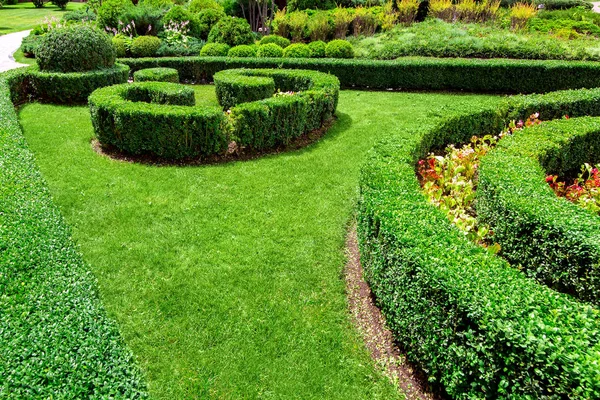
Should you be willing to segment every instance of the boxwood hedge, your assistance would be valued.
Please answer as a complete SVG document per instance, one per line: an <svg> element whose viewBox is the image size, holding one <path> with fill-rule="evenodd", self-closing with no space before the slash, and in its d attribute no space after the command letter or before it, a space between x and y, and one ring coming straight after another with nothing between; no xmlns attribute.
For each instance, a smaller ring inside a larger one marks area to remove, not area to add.
<svg viewBox="0 0 600 400"><path fill-rule="evenodd" d="M133 75L135 82L151 81L166 82L179 83L179 75L177 70L172 68L151 68L135 71Z"/></svg>
<svg viewBox="0 0 600 400"><path fill-rule="evenodd" d="M600 118L585 117L549 122L520 132L500 142L498 148L482 160L477 198L478 217L493 229L495 241L501 245L503 256L515 265L520 265L527 275L558 291L573 295L583 300L600 305L600 219L577 205L556 196L545 180L546 174L573 175L584 162L600 162ZM592 115L600 115L600 103L596 103L596 109Z"/></svg>
<svg viewBox="0 0 600 400"><path fill-rule="evenodd" d="M121 63L129 65L133 71L144 68L159 67L169 67L178 69L182 81L195 81L212 80L213 74L224 69L239 68L266 68L309 69L333 74L339 79L342 87L353 87L379 89L428 90L463 90L473 92L516 93L540 93L558 90L596 87L600 86L600 63L592 62L492 59L457 59L407 58L389 61L350 59L306 59L198 57L121 59Z"/></svg>
<svg viewBox="0 0 600 400"><path fill-rule="evenodd" d="M71 233L52 200L46 185L25 142L13 105L27 100L36 93L30 90L32 75L23 69L0 74L0 196L0 397L20 399L43 398L146 398L146 387L141 373L121 338L114 322L108 318L98 297L95 280L71 239Z"/></svg>
<svg viewBox="0 0 600 400"><path fill-rule="evenodd" d="M600 91L595 90L569 91L530 98L519 97L499 107L476 109L467 114L452 115L431 129L418 129L400 138L390 138L375 147L361 173L358 225L360 251L366 277L396 338L406 350L408 358L424 369L432 381L443 386L450 396L461 399L496 398L598 398L600 394L600 316L598 310L527 278L522 272L465 239L440 210L429 204L420 191L414 168L416 161L432 149L446 144L467 141L471 136L498 132L511 116L523 114L532 103L543 113L554 110L571 115L587 111Z"/></svg>

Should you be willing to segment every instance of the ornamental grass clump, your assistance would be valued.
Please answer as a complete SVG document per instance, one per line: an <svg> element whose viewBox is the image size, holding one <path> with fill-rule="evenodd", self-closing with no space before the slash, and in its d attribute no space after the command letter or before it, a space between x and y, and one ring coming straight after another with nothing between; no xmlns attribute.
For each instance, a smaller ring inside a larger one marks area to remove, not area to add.
<svg viewBox="0 0 600 400"><path fill-rule="evenodd" d="M520 2L513 5L510 10L511 28L515 30L522 29L525 27L529 19L533 18L537 12L537 7L532 3L528 3Z"/></svg>

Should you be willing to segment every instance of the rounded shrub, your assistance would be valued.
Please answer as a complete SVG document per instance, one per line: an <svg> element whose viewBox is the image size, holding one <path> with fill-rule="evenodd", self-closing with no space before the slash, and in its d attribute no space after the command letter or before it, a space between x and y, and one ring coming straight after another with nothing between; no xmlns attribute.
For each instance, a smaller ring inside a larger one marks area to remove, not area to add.
<svg viewBox="0 0 600 400"><path fill-rule="evenodd" d="M206 10L211 9L223 12L223 7L215 0L193 0L189 2L188 9L193 13L198 13Z"/></svg>
<svg viewBox="0 0 600 400"><path fill-rule="evenodd" d="M255 47L248 45L241 45L233 47L228 51L227 56L232 57L255 57L256 55L256 51Z"/></svg>
<svg viewBox="0 0 600 400"><path fill-rule="evenodd" d="M161 44L161 40L157 37L153 36L139 36L134 39L131 45L131 52L134 56L139 57L150 57L155 55Z"/></svg>
<svg viewBox="0 0 600 400"><path fill-rule="evenodd" d="M165 26L171 23L180 24L187 23L187 28L190 36L200 38L201 32L200 25L197 16L184 7L177 5L175 5L166 13L162 19Z"/></svg>
<svg viewBox="0 0 600 400"><path fill-rule="evenodd" d="M326 57L326 43L322 41L315 41L308 44L311 54L311 58L321 58Z"/></svg>
<svg viewBox="0 0 600 400"><path fill-rule="evenodd" d="M257 57L266 58L268 57L273 58L279 58L283 57L283 49L275 43L268 43L259 46L257 52Z"/></svg>
<svg viewBox="0 0 600 400"><path fill-rule="evenodd" d="M292 44L284 49L283 56L286 58L309 58L311 54L309 47L305 44L299 43L295 43L297 44Z"/></svg>
<svg viewBox="0 0 600 400"><path fill-rule="evenodd" d="M149 81L166 82L179 83L179 75L177 70L173 68L162 68L150 68L139 70L134 73L134 81L138 82Z"/></svg>
<svg viewBox="0 0 600 400"><path fill-rule="evenodd" d="M326 45L325 51L326 57L333 58L354 58L354 51L352 45L348 41L342 40L333 40Z"/></svg>
<svg viewBox="0 0 600 400"><path fill-rule="evenodd" d="M230 46L226 44L222 43L208 43L203 46L200 52L200 56L227 56Z"/></svg>
<svg viewBox="0 0 600 400"><path fill-rule="evenodd" d="M125 57L126 55L126 49L125 40L119 37L113 37L112 39L112 43L115 49L116 53L116 57Z"/></svg>
<svg viewBox="0 0 600 400"><path fill-rule="evenodd" d="M227 15L220 9L209 8L201 11L197 14L197 18L199 26L200 39L207 40L210 31L220 20Z"/></svg>
<svg viewBox="0 0 600 400"><path fill-rule="evenodd" d="M254 35L248 22L244 18L226 17L221 19L218 23L213 26L208 36L208 42L217 43L224 43L230 46L246 45L254 43Z"/></svg>
<svg viewBox="0 0 600 400"><path fill-rule="evenodd" d="M74 25L52 30L43 37L36 53L37 62L41 70L57 72L81 72L112 67L115 61L116 52L109 36L105 33L88 25Z"/></svg>
<svg viewBox="0 0 600 400"><path fill-rule="evenodd" d="M283 49L287 47L291 44L290 40L281 36L277 35L268 35L261 38L260 43L261 45L270 44L275 44L282 48Z"/></svg>

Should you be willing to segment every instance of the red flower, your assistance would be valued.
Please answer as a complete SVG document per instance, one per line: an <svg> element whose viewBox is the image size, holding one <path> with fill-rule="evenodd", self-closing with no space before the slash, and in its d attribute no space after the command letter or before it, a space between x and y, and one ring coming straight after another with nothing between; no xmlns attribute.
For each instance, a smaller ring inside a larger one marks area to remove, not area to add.
<svg viewBox="0 0 600 400"><path fill-rule="evenodd" d="M554 180L554 176L550 175L548 175L545 180L546 180L547 183L552 183Z"/></svg>

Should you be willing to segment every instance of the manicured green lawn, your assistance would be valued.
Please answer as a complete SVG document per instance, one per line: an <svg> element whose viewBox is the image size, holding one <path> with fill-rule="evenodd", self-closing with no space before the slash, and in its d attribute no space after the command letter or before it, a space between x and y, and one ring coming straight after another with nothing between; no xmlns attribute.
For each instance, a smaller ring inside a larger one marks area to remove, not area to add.
<svg viewBox="0 0 600 400"><path fill-rule="evenodd" d="M305 149L250 161L197 167L155 167L114 161L94 153L89 143L93 133L87 108L32 104L21 109L20 116L27 138L54 197L70 225L84 255L99 280L101 295L108 311L118 320L122 333L146 373L153 397L164 399L214 398L341 399L393 399L401 396L373 364L349 318L342 274L344 262L344 239L358 193L358 172L374 142L387 135L403 135L409 127L431 123L448 109L467 109L475 103L498 101L499 97L468 95L342 91L338 111L339 119L323 140ZM213 86L197 86L197 92L206 103L215 104Z"/></svg>
<svg viewBox="0 0 600 400"><path fill-rule="evenodd" d="M31 29L36 25L42 22L45 17L50 18L55 17L60 19L65 12L50 3L46 3L44 7L39 9L35 8L32 2L27 2L16 5L6 5L0 9L0 35L15 32ZM80 3L70 2L67 6L66 11L70 11L86 7L86 3Z"/></svg>

